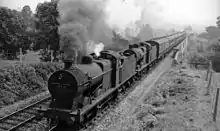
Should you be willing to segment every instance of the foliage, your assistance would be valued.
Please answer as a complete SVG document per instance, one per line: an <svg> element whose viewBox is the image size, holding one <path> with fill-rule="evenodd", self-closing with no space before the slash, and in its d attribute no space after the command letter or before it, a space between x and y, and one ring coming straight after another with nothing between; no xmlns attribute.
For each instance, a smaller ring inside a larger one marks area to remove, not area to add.
<svg viewBox="0 0 220 131"><path fill-rule="evenodd" d="M31 16L30 12L28 17L27 14L23 13L26 11L21 12L16 10L14 10L4 7L0 7L0 41L2 44L2 50L3 48L6 56L8 52L9 53L14 57L16 57L16 52L20 50L18 49L21 48L24 50L25 50L29 49L31 41L32 41L31 34L32 33L29 27L31 26L26 22L31 22L31 21L32 16ZM29 6L25 6L25 8L30 8ZM32 25L32 29L33 31L33 26Z"/></svg>
<svg viewBox="0 0 220 131"><path fill-rule="evenodd" d="M48 62L51 61L51 55L49 51L45 50L40 50L40 57L41 55L40 60L44 62Z"/></svg>
<svg viewBox="0 0 220 131"><path fill-rule="evenodd" d="M208 59L204 54L196 52L190 52L187 57L189 58L187 58L189 63L208 63Z"/></svg>
<svg viewBox="0 0 220 131"><path fill-rule="evenodd" d="M217 23L216 21L217 27L213 26L210 26L206 28L207 33L208 32L210 44L208 46L207 50L208 50L212 51L209 56L209 59L213 60L217 58L217 56L219 60L220 48L220 16L218 17L217 18Z"/></svg>
<svg viewBox="0 0 220 131"><path fill-rule="evenodd" d="M209 39L209 34L206 32L204 32L200 34L199 33L198 37L205 38L205 39Z"/></svg>
<svg viewBox="0 0 220 131"><path fill-rule="evenodd" d="M218 28L220 28L220 16L217 17L217 22L216 23Z"/></svg>
<svg viewBox="0 0 220 131"><path fill-rule="evenodd" d="M192 31L192 27L189 25L185 27L184 30L187 31Z"/></svg>
<svg viewBox="0 0 220 131"><path fill-rule="evenodd" d="M112 40L113 44L109 45L105 45L105 50L111 50L118 51L122 50L126 48L128 48L128 43L130 43L129 40L124 39L121 35L118 34L116 30L113 30L112 33L113 35Z"/></svg>
<svg viewBox="0 0 220 131"><path fill-rule="evenodd" d="M48 48L49 45L51 47L49 48L55 51L54 57L56 57L56 52L59 48L59 40L58 29L59 23L57 20L59 13L57 9L57 1L53 1L49 2L39 3L36 9L36 15L35 13L36 21L35 20L36 27L37 31L38 29L38 34L36 37L36 46L39 50L39 48L44 49Z"/></svg>
<svg viewBox="0 0 220 131"><path fill-rule="evenodd" d="M145 25L141 28L139 33L137 37L142 41L145 41L150 39L153 38L153 30L150 25L146 24L148 25Z"/></svg>
<svg viewBox="0 0 220 131"><path fill-rule="evenodd" d="M207 29L206 30L209 36L209 39L212 40L220 37L220 29L214 26L209 26L205 28Z"/></svg>
<svg viewBox="0 0 220 131"><path fill-rule="evenodd" d="M40 63L36 64L31 64L27 65L23 64L14 65L9 67L4 68L0 74L0 88L1 86L0 97L1 101L0 102L0 107L4 105L10 104L22 99L24 99L31 96L46 90L45 86L46 86L49 75L53 72L57 70L62 68L62 66L58 63ZM7 95L2 95L5 93L12 96L9 99Z"/></svg>
<svg viewBox="0 0 220 131"><path fill-rule="evenodd" d="M187 52L186 58L189 64L190 62L191 64L191 65L195 66L196 65L192 63L209 63L208 62L210 58L210 56L211 50L207 47L209 47L208 45L208 41L202 38L193 36L190 36L189 39L189 44L187 48L188 54ZM201 67L207 68L207 66L203 66Z"/></svg>

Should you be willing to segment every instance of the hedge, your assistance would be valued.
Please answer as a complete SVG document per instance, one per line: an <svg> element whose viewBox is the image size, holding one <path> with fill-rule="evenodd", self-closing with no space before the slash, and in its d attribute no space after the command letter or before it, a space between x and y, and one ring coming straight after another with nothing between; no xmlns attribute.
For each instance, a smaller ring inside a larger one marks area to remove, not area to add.
<svg viewBox="0 0 220 131"><path fill-rule="evenodd" d="M1 87L0 94L0 107L2 107L6 105L12 104L17 101L22 100L34 95L38 94L47 90L46 86L47 84L48 77L49 77L51 73L62 68L62 64L60 63L39 63L35 64L20 64L12 65L8 67L6 67L0 71L0 89Z"/></svg>

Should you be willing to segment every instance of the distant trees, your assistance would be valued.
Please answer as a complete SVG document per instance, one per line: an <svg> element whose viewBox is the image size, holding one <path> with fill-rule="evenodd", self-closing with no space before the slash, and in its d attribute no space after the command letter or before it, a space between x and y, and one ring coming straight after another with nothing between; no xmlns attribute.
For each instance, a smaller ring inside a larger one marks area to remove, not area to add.
<svg viewBox="0 0 220 131"><path fill-rule="evenodd" d="M117 29L113 29L115 30L112 30L112 34L113 34L112 40L113 44L109 45L105 45L104 49L108 50L112 50L117 51L124 49L127 47L128 47L129 40L124 39L117 31Z"/></svg>
<svg viewBox="0 0 220 131"><path fill-rule="evenodd" d="M150 39L153 38L153 29L149 26L151 25L147 24L142 26L140 31L138 35L138 37L141 41L145 41Z"/></svg>
<svg viewBox="0 0 220 131"><path fill-rule="evenodd" d="M220 37L220 28L218 28L215 26L209 26L207 27L206 28L206 32L208 33L209 37L210 40L215 39Z"/></svg>
<svg viewBox="0 0 220 131"><path fill-rule="evenodd" d="M184 30L187 31L192 31L192 27L189 25L185 27Z"/></svg>
<svg viewBox="0 0 220 131"><path fill-rule="evenodd" d="M48 47L53 50L54 50L54 56L56 59L56 54L59 49L59 41L58 28L59 24L57 20L59 13L57 9L57 4L58 0L53 0L50 2L39 3L36 9L36 13L34 15L33 13L30 7L31 6L26 5L23 7L21 11L13 10L6 7L0 7L0 47L3 52L4 55L12 58L16 58L16 54L19 50L19 48L23 48L23 53L32 46L33 46L35 50L42 49L48 49Z"/></svg>
<svg viewBox="0 0 220 131"><path fill-rule="evenodd" d="M209 40L219 39L220 37L220 16L218 17L217 18L216 24L218 25L214 26L210 26L206 27L206 30L207 34L204 33L200 35L205 36L207 37L207 35Z"/></svg>
<svg viewBox="0 0 220 131"><path fill-rule="evenodd" d="M36 19L35 23L36 27L38 33L36 37L36 49L42 48L45 49L51 48L50 49L54 50L54 54L53 55L56 59L57 50L59 50L59 38L58 29L59 23L57 20L59 13L57 9L57 1L53 0L55 1L40 3L39 3L36 9L36 13L35 15Z"/></svg>
<svg viewBox="0 0 220 131"><path fill-rule="evenodd" d="M16 52L20 49L18 48L22 48L24 52L22 53L25 53L25 50L29 49L31 39L28 30L27 30L30 25L26 23L26 18L31 18L31 14L30 16L26 16L28 15L24 13L25 11L25 9L29 9L30 12L31 11L29 6L27 6L23 8L22 12L15 10L10 9L6 7L0 7L0 37L1 49L3 50L3 54L8 57L12 58L16 58ZM28 13L30 14L32 12Z"/></svg>
<svg viewBox="0 0 220 131"><path fill-rule="evenodd" d="M208 36L208 40L209 39L211 43L208 48L209 49L211 49L215 52L220 52L220 24L219 26L220 22L220 17L217 17L217 26L210 26L206 27L206 31Z"/></svg>
<svg viewBox="0 0 220 131"><path fill-rule="evenodd" d="M220 28L220 16L217 17L217 22L216 23L218 28Z"/></svg>

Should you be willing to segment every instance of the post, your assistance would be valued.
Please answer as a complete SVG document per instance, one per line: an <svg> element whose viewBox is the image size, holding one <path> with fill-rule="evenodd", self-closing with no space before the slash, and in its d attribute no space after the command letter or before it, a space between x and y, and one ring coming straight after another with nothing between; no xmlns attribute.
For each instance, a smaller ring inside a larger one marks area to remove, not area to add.
<svg viewBox="0 0 220 131"><path fill-rule="evenodd" d="M51 50L51 62L53 62L53 50Z"/></svg>
<svg viewBox="0 0 220 131"><path fill-rule="evenodd" d="M19 52L20 50L20 61L22 64L22 55L23 57L22 52L22 48L20 48Z"/></svg>
<svg viewBox="0 0 220 131"><path fill-rule="evenodd" d="M206 76L206 79L205 79L207 82L210 72L210 71L212 67L212 63L213 62L209 61L208 68Z"/></svg>
<svg viewBox="0 0 220 131"><path fill-rule="evenodd" d="M48 52L50 49L50 45L48 45L48 50L47 48Z"/></svg>
<svg viewBox="0 0 220 131"><path fill-rule="evenodd" d="M209 95L210 93L210 87L212 79L213 73L214 72L210 70L210 75L208 85L207 87L207 91L205 95Z"/></svg>
<svg viewBox="0 0 220 131"><path fill-rule="evenodd" d="M197 69L198 64L199 63L195 62L195 68Z"/></svg>
<svg viewBox="0 0 220 131"><path fill-rule="evenodd" d="M213 115L213 121L216 122L217 110L218 105L219 93L219 87L217 87L217 90L215 100L214 110Z"/></svg>

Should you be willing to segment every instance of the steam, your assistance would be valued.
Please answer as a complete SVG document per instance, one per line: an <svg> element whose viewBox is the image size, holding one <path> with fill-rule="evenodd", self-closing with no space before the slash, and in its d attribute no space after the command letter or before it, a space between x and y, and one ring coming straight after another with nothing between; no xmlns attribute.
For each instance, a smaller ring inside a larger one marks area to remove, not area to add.
<svg viewBox="0 0 220 131"><path fill-rule="evenodd" d="M88 45L92 40L93 44L101 42L105 44L112 44L112 31L106 23L105 4L105 3L99 0L60 0L58 3L58 9L60 14L59 23L60 21L59 33L61 41L60 42L61 50L63 50L67 56L66 57L66 58L70 58L74 56L74 52L79 51L80 54L85 55L91 53L91 50L88 49ZM91 48L94 49L96 48Z"/></svg>
<svg viewBox="0 0 220 131"><path fill-rule="evenodd" d="M138 35L139 31L139 25L135 22L140 21L141 21L141 17L142 11L141 7L135 4L135 0L109 0L107 3L106 11L109 17L108 16L108 21L107 21L109 25L112 29L116 29L118 30L117 34L118 32L123 38L128 39L132 37L136 37Z"/></svg>
<svg viewBox="0 0 220 131"><path fill-rule="evenodd" d="M100 42L99 44L94 43L94 41L89 41L87 44L87 49L89 53L94 53L97 55L95 56L100 56L100 52L104 49L104 44Z"/></svg>
<svg viewBox="0 0 220 131"><path fill-rule="evenodd" d="M95 54L98 56L100 56L100 52L104 49L104 44L102 43L98 43L100 44L96 44L94 50Z"/></svg>

